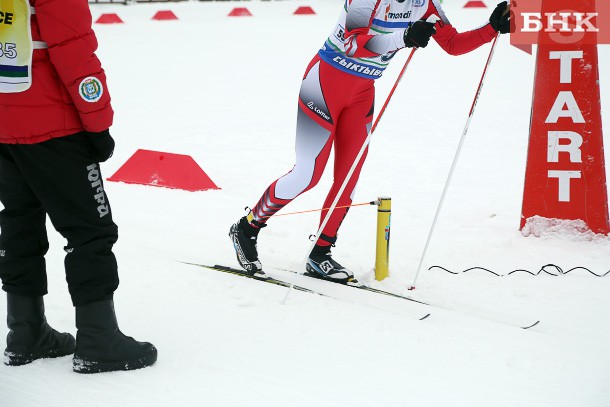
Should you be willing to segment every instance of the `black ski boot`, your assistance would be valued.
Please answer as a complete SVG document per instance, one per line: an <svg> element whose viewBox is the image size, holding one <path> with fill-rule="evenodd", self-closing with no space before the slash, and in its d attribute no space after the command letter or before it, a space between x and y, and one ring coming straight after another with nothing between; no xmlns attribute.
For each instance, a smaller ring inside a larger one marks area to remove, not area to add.
<svg viewBox="0 0 610 407"><path fill-rule="evenodd" d="M253 220L251 221L259 227L252 226L246 217L242 217L239 221L231 226L229 233L240 266L249 274L264 278L266 275L262 270L262 265L258 258L257 245L257 238L261 228L267 225Z"/></svg>
<svg viewBox="0 0 610 407"><path fill-rule="evenodd" d="M48 325L45 316L43 297L28 297L7 293L7 320L9 331L7 338L7 347L4 353L4 363L9 366L18 366L27 364L37 359L46 358L54 358L73 354L75 349L75 338L68 333L59 333Z"/></svg>
<svg viewBox="0 0 610 407"><path fill-rule="evenodd" d="M152 344L145 342L139 342L130 337L124 335L119 329L115 313L113 300L106 300L89 303L85 305L76 307L76 324L77 328L76 347L73 362L73 370L78 373L94 373L133 370L143 368L154 364L157 359L157 350Z"/></svg>
<svg viewBox="0 0 610 407"><path fill-rule="evenodd" d="M334 282L357 287L362 285L354 277L353 272L341 265L332 258L331 250L331 246L325 246L315 245L307 261L306 268L306 274L310 276Z"/></svg>

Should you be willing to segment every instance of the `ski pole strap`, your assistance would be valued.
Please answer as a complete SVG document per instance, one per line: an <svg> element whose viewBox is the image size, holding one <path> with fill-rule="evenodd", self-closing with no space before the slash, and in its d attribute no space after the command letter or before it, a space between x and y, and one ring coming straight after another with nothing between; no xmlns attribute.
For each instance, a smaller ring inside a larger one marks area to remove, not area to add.
<svg viewBox="0 0 610 407"><path fill-rule="evenodd" d="M318 239L329 243L334 247L337 239L337 237L331 237L322 233L321 233ZM312 240L312 238L315 238L315 235L310 235L310 240Z"/></svg>

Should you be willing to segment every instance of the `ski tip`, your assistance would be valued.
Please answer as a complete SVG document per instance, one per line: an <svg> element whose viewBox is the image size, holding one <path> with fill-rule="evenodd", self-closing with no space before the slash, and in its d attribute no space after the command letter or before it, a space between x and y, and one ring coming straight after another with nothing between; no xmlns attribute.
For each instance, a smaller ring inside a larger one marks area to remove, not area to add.
<svg viewBox="0 0 610 407"><path fill-rule="evenodd" d="M537 321L532 324L528 326L524 326L520 328L524 329L529 329L539 324L540 322L540 320Z"/></svg>

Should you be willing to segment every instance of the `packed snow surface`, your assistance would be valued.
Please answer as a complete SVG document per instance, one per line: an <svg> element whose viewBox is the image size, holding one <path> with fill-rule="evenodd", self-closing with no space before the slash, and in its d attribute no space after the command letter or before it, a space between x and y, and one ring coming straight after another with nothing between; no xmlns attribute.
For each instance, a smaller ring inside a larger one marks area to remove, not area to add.
<svg viewBox="0 0 610 407"><path fill-rule="evenodd" d="M156 365L140 371L80 376L71 371L71 357L40 361L18 368L0 367L0 407L129 406L295 406L610 407L610 277L595 277L610 271L610 242L607 236L582 236L582 225L529 223L523 235L519 229L534 73L534 58L510 46L506 37L500 39L430 245L411 292L426 240L491 45L461 57L449 57L435 43L417 52L377 128L353 202L369 202L380 196L392 197L390 279L374 281L376 209L369 206L353 207L344 223L333 255L369 285L435 304L433 308L313 280L329 297L293 291L287 297L285 288L184 264L180 262L237 265L227 234L230 225L255 204L269 183L292 168L298 90L304 69L332 29L343 3L338 0L314 0L306 2L197 2L91 6L94 20L103 13L116 12L125 24L94 25L116 115L112 133L118 143L114 156L101 167L107 179L139 149L190 155L221 189L197 192L113 182L105 184L121 236L115 248L122 283L114 296L119 323L125 334L154 343L160 352ZM281 269L300 270L319 218L317 212L274 218L259 237L260 259L276 276L308 282ZM74 316L63 273L64 239L48 224L51 246L47 260L50 293L45 297L48 321L58 330L75 333ZM492 9L462 9L463 1L447 0L442 5L454 25L461 31L483 25ZM319 186L295 200L284 212L319 209L332 180L331 162ZM599 47L603 122L610 123L610 48ZM409 53L402 50L376 85L379 111ZM155 11L170 9L177 15L178 21L152 21ZM253 17L226 17L237 6L247 6ZM313 7L316 15L292 15L301 4ZM539 324L528 330L518 328L540 320ZM0 315L6 315L6 301L1 300ZM1 324L0 337L6 337L7 327Z"/></svg>

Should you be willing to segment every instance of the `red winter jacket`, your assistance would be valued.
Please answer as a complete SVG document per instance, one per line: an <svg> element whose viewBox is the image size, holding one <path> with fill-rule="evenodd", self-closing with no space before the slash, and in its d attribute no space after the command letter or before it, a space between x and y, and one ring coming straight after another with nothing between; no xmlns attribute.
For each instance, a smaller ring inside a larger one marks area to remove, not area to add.
<svg viewBox="0 0 610 407"><path fill-rule="evenodd" d="M97 48L97 40L91 27L92 21L88 0L29 0L34 9L31 24L33 41L44 41L49 49L37 49L33 50L32 73L32 86L22 93L0 93L0 143L9 144L31 144L84 131L98 132L109 128L112 124L113 116L105 75L100 62L94 53ZM101 84L102 93L87 94L86 84L91 81L95 84Z"/></svg>

